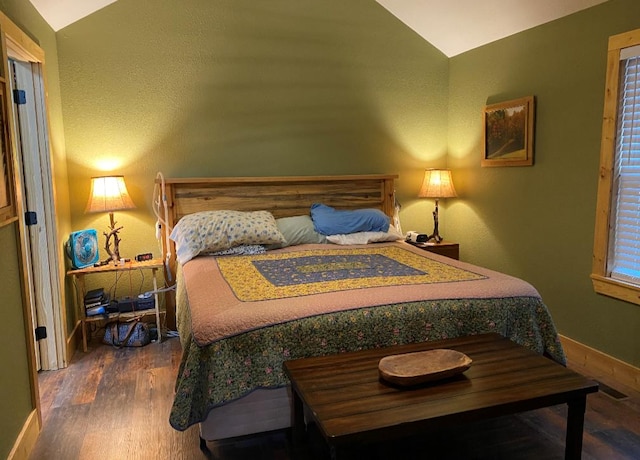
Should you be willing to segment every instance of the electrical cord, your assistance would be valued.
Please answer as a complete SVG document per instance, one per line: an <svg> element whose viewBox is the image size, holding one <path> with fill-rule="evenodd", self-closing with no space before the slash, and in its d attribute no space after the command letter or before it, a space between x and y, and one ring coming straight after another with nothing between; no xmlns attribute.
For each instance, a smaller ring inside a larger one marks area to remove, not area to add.
<svg viewBox="0 0 640 460"><path fill-rule="evenodd" d="M157 290L146 291L146 292L142 294L145 296L150 296L150 295L162 293L172 291L176 289L176 285L174 285L166 287L157 289Z"/></svg>

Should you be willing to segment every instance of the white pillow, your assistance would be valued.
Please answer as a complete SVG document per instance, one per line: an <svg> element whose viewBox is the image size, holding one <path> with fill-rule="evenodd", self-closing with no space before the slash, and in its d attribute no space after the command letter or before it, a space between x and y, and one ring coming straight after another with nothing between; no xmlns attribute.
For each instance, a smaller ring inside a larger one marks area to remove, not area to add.
<svg viewBox="0 0 640 460"><path fill-rule="evenodd" d="M238 211L223 210L219 211L207 211L191 214L181 218L171 233L170 237L176 244L176 256L179 263L184 264L199 254L220 251L242 245L271 244L285 244L286 240L278 229L275 219L272 214L267 211L244 212Z"/></svg>
<svg viewBox="0 0 640 460"><path fill-rule="evenodd" d="M393 225L390 225L388 232L359 232L347 234L328 235L326 238L331 243L342 245L365 244L380 242L387 242L400 240L404 240L405 237L397 231Z"/></svg>

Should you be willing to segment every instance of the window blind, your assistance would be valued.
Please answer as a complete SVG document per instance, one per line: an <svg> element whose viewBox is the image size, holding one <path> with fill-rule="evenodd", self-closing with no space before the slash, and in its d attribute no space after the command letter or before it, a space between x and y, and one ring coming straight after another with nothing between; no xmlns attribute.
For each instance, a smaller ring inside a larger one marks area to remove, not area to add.
<svg viewBox="0 0 640 460"><path fill-rule="evenodd" d="M614 169L613 210L612 218L613 232L612 244L610 248L610 277L640 285L640 46L621 50L621 76L619 94L619 108Z"/></svg>

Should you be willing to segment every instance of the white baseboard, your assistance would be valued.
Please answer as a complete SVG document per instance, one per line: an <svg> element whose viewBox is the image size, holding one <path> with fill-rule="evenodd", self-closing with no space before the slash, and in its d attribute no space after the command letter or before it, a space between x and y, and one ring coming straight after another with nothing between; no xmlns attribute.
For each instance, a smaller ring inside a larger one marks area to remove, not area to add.
<svg viewBox="0 0 640 460"><path fill-rule="evenodd" d="M14 445L6 460L28 460L37 440L40 430L40 423L37 411L34 409L29 415L21 431L16 440Z"/></svg>
<svg viewBox="0 0 640 460"><path fill-rule="evenodd" d="M567 358L571 365L578 368L582 367L591 375L595 377L600 376L605 376L610 378L637 391L640 391L640 369L632 365L576 341L560 334L560 338Z"/></svg>

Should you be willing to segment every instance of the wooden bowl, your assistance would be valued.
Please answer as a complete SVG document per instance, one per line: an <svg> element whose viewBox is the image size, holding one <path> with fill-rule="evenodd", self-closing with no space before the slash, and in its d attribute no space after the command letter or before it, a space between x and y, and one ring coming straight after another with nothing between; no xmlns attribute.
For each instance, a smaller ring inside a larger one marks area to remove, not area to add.
<svg viewBox="0 0 640 460"><path fill-rule="evenodd" d="M378 365L380 377L388 382L403 386L410 386L451 377L465 371L470 367L472 360L466 355L458 351L447 349L435 349L427 351L393 355L382 358Z"/></svg>

